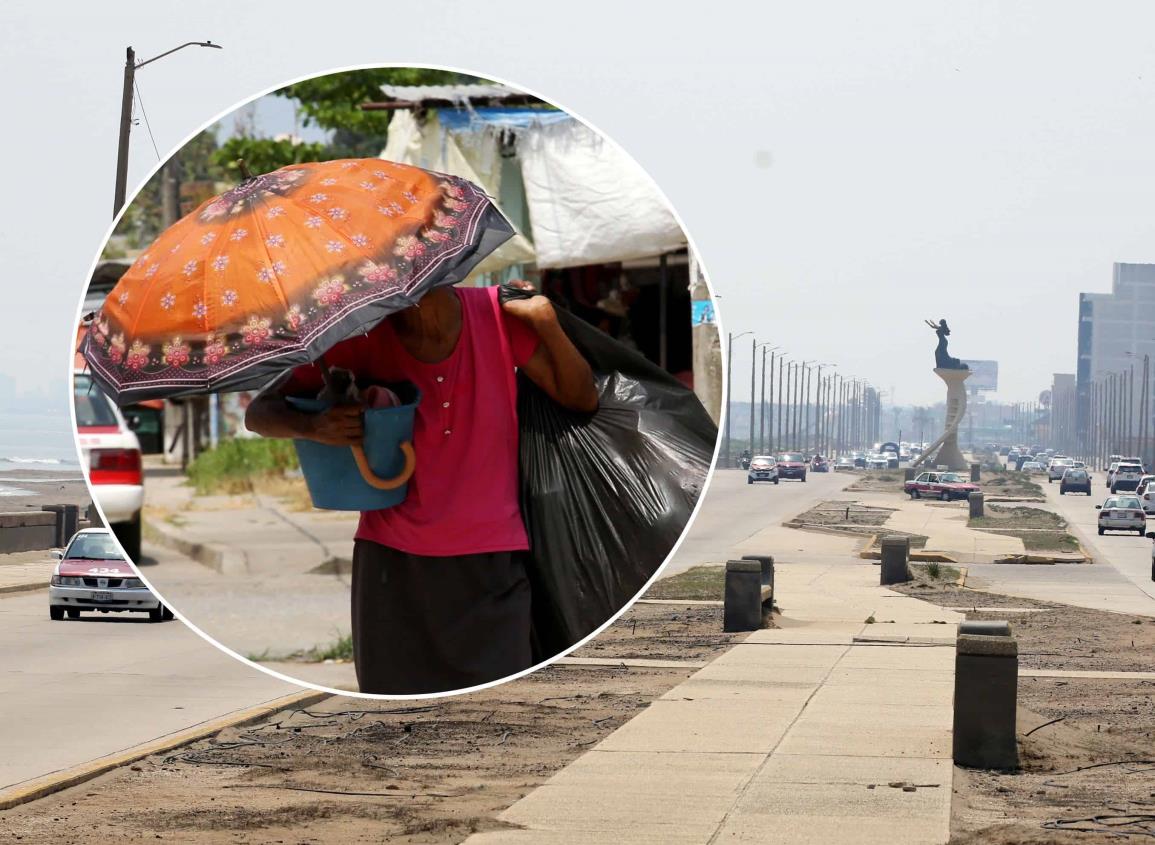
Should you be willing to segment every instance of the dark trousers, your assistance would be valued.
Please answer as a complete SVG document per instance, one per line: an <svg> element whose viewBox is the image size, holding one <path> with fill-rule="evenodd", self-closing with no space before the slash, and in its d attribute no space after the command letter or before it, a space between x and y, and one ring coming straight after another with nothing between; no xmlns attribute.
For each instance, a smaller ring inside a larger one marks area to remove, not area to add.
<svg viewBox="0 0 1155 845"><path fill-rule="evenodd" d="M354 541L352 584L352 630L354 659L360 692L376 694L415 694L443 692L470 687L502 678L532 666L530 591L522 552L504 552L448 557L427 557L409 554L366 540Z"/></svg>

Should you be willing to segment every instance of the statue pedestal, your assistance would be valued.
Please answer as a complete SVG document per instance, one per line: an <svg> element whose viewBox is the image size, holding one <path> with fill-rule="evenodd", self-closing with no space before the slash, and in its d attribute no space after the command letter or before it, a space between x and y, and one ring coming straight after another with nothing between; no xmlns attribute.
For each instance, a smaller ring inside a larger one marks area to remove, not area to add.
<svg viewBox="0 0 1155 845"><path fill-rule="evenodd" d="M946 466L955 471L964 471L969 469L969 462L965 459L958 446L958 429L965 417L967 406L967 393L964 382L973 374L971 370L937 368L933 371L946 383L947 389L946 412L946 426L937 451L933 458L924 461L928 466Z"/></svg>

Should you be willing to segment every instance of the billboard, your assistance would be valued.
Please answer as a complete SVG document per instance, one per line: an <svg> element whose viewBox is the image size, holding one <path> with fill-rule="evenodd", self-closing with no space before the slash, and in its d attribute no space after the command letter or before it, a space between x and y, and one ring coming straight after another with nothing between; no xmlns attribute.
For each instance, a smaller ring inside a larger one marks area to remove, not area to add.
<svg viewBox="0 0 1155 845"><path fill-rule="evenodd" d="M965 383L968 391L997 391L998 379L998 362L989 360L974 360L964 359L963 361L971 370L972 374Z"/></svg>

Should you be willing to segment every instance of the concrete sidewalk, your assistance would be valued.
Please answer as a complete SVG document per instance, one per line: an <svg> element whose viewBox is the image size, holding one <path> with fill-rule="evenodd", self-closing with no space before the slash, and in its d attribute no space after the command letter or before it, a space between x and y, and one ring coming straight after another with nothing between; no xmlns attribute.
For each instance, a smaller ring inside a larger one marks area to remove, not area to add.
<svg viewBox="0 0 1155 845"><path fill-rule="evenodd" d="M0 555L0 594L28 591L47 588L53 569L59 561L50 555L49 550L37 550Z"/></svg>
<svg viewBox="0 0 1155 845"><path fill-rule="evenodd" d="M474 845L757 842L768 843L942 843L948 840L952 787L951 735L955 625L964 617L877 586L878 568L847 555L840 562L778 563L776 591L783 609L780 629L759 631L689 678L503 813L499 819L520 829L475 834L466 841Z"/></svg>

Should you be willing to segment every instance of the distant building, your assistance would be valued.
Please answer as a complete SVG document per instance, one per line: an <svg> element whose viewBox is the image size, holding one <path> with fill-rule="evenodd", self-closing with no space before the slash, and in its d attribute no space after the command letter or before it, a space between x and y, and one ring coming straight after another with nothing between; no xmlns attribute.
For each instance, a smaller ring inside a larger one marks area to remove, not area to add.
<svg viewBox="0 0 1155 845"><path fill-rule="evenodd" d="M1138 400L1144 355L1155 357L1155 264L1135 264L1115 263L1113 270L1112 292L1108 293L1081 293L1079 303L1078 356L1076 379L1077 403L1077 428L1081 442L1086 437L1090 424L1092 384L1112 374L1127 374L1129 392L1130 368L1135 367L1135 415L1139 413Z"/></svg>

